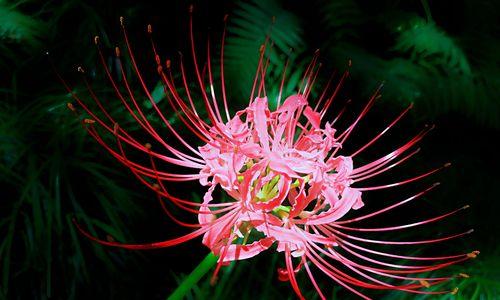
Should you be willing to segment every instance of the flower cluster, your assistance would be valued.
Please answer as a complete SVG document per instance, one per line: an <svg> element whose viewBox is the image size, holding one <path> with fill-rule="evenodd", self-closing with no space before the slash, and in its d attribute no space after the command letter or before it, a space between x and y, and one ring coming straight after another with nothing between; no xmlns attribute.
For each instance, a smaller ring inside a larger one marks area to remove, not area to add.
<svg viewBox="0 0 500 300"><path fill-rule="evenodd" d="M353 153L341 155L342 146L379 97L379 88L348 127L338 132L334 126L344 109L332 121L324 120L348 72L342 75L337 85L327 84L319 98L311 102L311 93L319 68L316 53L303 76L301 88L282 102L280 90L275 111L270 109L264 83L267 69L266 50L269 39L263 44L248 107L231 115L226 97L224 74L224 31L221 44L220 86L222 101L215 96L210 51L203 71L199 69L193 35L193 21L190 17L190 37L194 71L209 122L201 118L188 85L182 55L179 60L181 85L172 77L170 60L163 64L151 38L158 73L164 85L166 98L181 122L200 139L202 146L197 147L189 143L170 122L154 100L137 64L121 19L122 29L132 65L146 97L159 118L170 132L171 138L165 139L150 122L131 88L120 61L120 49L115 49L119 64L121 88L109 69L96 37L95 42L104 70L118 98L131 116L151 139L150 143L142 143L114 120L85 80L90 95L101 112L96 113L64 82L79 107L89 116L82 121L89 134L120 162L129 168L142 183L157 193L164 211L179 225L195 229L186 235L165 241L147 244L124 244L94 237L78 225L81 232L91 239L106 245L132 249L149 249L173 246L201 236L204 244L219 257L214 279L222 265L231 261L251 258L268 249L284 253L284 268L278 269L278 279L289 282L299 298L304 298L295 275L304 270L321 299L325 297L313 274L319 270L340 285L363 298L369 298L354 288L386 289L428 294L456 293L456 290L425 290L427 288L466 274L444 277L431 277L428 273L475 257L478 252L429 257L384 252L371 248L381 244L416 246L438 243L463 236L471 231L420 241L385 241L366 238L363 233L396 231L441 220L462 210L466 206L442 215L409 224L387 227L364 228L355 225L360 221L386 213L420 197L434 188L435 184L412 196L381 209L353 218L344 218L349 211L363 208L364 191L383 189L410 183L433 174L448 164L394 183L377 186L359 186L360 182L385 172L407 160L419 151L414 147L433 127L427 127L391 152L365 164L352 162L357 155L372 145L410 110L411 106L398 115L377 135ZM166 182L198 181L208 188L201 203L173 196ZM168 202L197 216L199 222L192 224L179 220L168 209ZM127 154L127 149L143 152L149 157L149 164L137 162ZM159 162L189 169L189 174L160 170ZM115 136L116 146L111 146L102 136L107 133ZM216 188L226 194L228 200L213 199ZM67 106L78 115L80 110L72 104ZM399 260L406 260L416 264L400 265ZM166 153L160 153L151 143L160 146ZM185 89L185 96L178 91ZM390 264L387 259L396 260Z"/></svg>

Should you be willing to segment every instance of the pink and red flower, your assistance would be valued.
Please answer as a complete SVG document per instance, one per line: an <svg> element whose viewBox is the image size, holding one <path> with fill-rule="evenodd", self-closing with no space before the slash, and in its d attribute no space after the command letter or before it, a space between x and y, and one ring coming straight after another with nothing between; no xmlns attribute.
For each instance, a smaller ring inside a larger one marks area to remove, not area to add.
<svg viewBox="0 0 500 300"><path fill-rule="evenodd" d="M361 186L361 182L385 172L402 163L417 153L415 146L432 128L425 128L401 146L373 161L361 165L355 159L357 155L372 145L410 110L411 106L406 109L375 137L352 154L340 155L344 144L379 96L378 89L348 128L338 132L334 125L344 110L332 121L324 119L348 72L343 74L336 87L328 83L318 100L311 101L311 93L318 71L318 54L314 56L303 77L301 89L281 102L281 90L277 100L277 109L270 110L264 82L267 69L266 48L268 41L263 45L251 95L246 108L231 115L226 97L223 62L225 31L222 38L220 74L221 99L216 99L210 52L202 72L198 65L191 17L190 22L191 49L195 74L209 122L201 118L188 85L183 62L180 56L181 88L171 74L171 61L163 65L152 41L158 73L164 85L167 100L181 122L199 138L201 146L197 147L189 143L170 122L154 100L139 70L122 21L124 37L132 64L145 95L155 112L170 132L171 138L165 139L148 119L132 90L122 68L120 76L125 89L121 89L108 68L96 37L95 42L106 74L117 96L131 116L150 137L150 143L140 142L116 122L86 82L91 97L101 112L96 113L65 83L78 105L90 116L82 121L89 134L119 161L130 169L139 180L158 194L163 209L178 225L196 229L181 237L149 244L126 244L98 239L79 227L83 234L102 244L131 249L148 249L168 247L202 236L203 243L220 258L214 278L222 265L231 261L251 258L268 249L284 253L286 267L278 270L278 279L289 281L299 298L304 298L295 276L297 272L305 271L320 297L326 299L313 274L313 266L340 285L363 298L369 298L354 288L386 289L428 294L456 293L456 289L431 291L425 289L458 276L432 277L424 274L476 257L478 252L433 257L413 256L384 252L371 248L381 244L417 246L442 242L465 235L472 231L420 241L384 241L365 238L363 233L397 231L441 220L458 212L467 206L423 221L398 226L367 228L355 226L360 221L381 215L418 198L432 190L435 184L412 196L381 209L353 218L343 218L352 210L363 209L365 192L397 186L413 182L437 172L442 166L398 182L377 186ZM201 203L173 196L165 182L197 181L208 188ZM198 224L190 224L179 220L167 209L166 200L179 208L197 215ZM126 153L131 149L148 154L149 164L137 163ZM160 163L186 168L189 173L180 173L159 169ZM116 137L116 147L109 145L102 136L107 133ZM213 199L215 188L228 195L229 200ZM407 260L416 264L389 263L386 259ZM70 109L77 112L77 108L69 104ZM182 96L180 89L186 89Z"/></svg>

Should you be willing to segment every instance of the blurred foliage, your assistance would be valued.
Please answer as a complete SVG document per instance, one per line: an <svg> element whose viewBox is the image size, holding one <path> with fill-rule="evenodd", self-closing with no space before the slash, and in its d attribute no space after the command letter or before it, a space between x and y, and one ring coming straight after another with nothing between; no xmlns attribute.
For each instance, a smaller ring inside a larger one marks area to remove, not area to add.
<svg viewBox="0 0 500 300"><path fill-rule="evenodd" d="M118 239L124 239L125 216L136 218L141 215L141 208L131 199L140 198L139 194L127 188L123 182L130 179L116 171L110 160L100 160L91 150L100 151L90 140L75 117L67 112L66 103L71 98L61 88L44 54L45 45L61 37L49 30L61 26L61 18L47 18L49 12L55 10L62 15L72 13L83 3L73 2L60 7L50 3L32 13L33 2L24 1L12 4L1 1L0 6L0 42L2 70L2 81L0 113L0 186L2 190L2 200L0 212L0 298L17 299L45 299L50 298L71 299L89 293L82 290L82 284L92 282L95 274L100 268L116 274L124 263L133 264L137 256L121 252L109 252L97 245L83 243L71 220L76 217L92 231L99 229ZM104 293L108 288L105 282L95 284L96 289ZM99 216L93 219L85 213L91 209L90 215Z"/></svg>
<svg viewBox="0 0 500 300"><path fill-rule="evenodd" d="M4 64L7 59L12 60L18 58L16 52L9 45L22 43L26 51L37 49L42 45L42 39L47 33L48 28L46 22L42 21L37 14L30 15L23 12L19 7L24 2L12 3L2 0L0 3L0 50L2 54L0 58L0 65Z"/></svg>
<svg viewBox="0 0 500 300"><path fill-rule="evenodd" d="M229 22L228 32L229 36L225 48L225 63L227 67L227 76L232 95L241 103L245 103L244 99L249 98L255 76L260 55L261 47L265 45L266 49L263 60L265 65L269 61L267 69L267 79L270 84L266 86L270 105L275 105L278 94L283 72L287 71L283 95L289 95L297 89L301 77L305 69L305 61L299 61L298 58L306 48L304 44L303 29L299 18L282 7L277 1L255 1L237 2L236 7L232 12ZM288 58L289 62L289 69L285 71L285 63ZM270 39L266 43L266 38Z"/></svg>
<svg viewBox="0 0 500 300"><path fill-rule="evenodd" d="M406 7L397 1L384 1L383 5L376 6L365 1L318 1L318 5L325 15L324 24L336 31L322 46L330 52L329 60L340 60L337 65L350 58L353 60L353 77L365 82L365 86L372 86L375 82L383 80L387 82L384 91L388 99L396 101L403 105L413 101L419 110L427 116L438 116L452 111L471 116L478 122L485 123L498 128L500 124L500 93L496 87L499 83L499 58L497 54L499 42L496 36L500 26L498 18L479 21L475 18L460 20L461 24L452 32L447 32L442 26L451 26L439 18L433 19L426 0L414 1ZM497 1L465 1L462 7L475 6L482 11L492 9L496 11L500 9ZM449 7L445 4L435 3L444 10ZM478 27L477 23L490 22L487 26Z"/></svg>
<svg viewBox="0 0 500 300"><path fill-rule="evenodd" d="M118 16L126 16L139 62L145 66L146 79L160 105L167 107L158 85L149 43L144 37L144 24L153 23L160 48L171 57L186 46L186 3L182 1L160 4L153 1L67 1L0 1L0 299L64 299L101 297L108 298L146 298L163 299L199 261L206 250L196 241L178 248L148 254L149 260L138 256L136 252L111 250L88 242L76 232L71 220L74 216L90 230L123 241L152 240L177 234L162 218L148 193L90 139L66 106L70 98L56 78L44 53L49 50L55 65L64 77L75 83L75 92L85 95L80 78L73 72L78 62L85 67L89 78L100 95L110 96L109 87L98 65L91 41L94 34L100 35L107 61L113 67L113 46L120 43ZM267 88L271 104L276 100L286 60L290 61L283 95L287 96L299 87L300 77L315 50L319 48L324 66L318 82L325 82L331 69L344 70L350 58L353 62L349 96L356 100L365 99L379 82L385 81L384 94L384 108L375 112L380 119L386 118L400 106L415 102L417 123L435 121L443 127L441 134L426 145L430 150L415 166L451 160L459 166L441 178L449 187L433 198L432 206L443 208L467 201L472 205L471 215L457 222L478 228L471 246L484 252L478 260L453 270L468 273L472 276L458 285L461 291L455 299L499 299L500 265L498 242L492 234L500 229L494 218L499 208L495 186L498 181L498 148L491 143L500 129L499 1L416 1L321 0L309 1L250 0L213 3L198 1L196 15L197 31L211 25L213 46L218 44L224 14L229 13L224 61L231 108L240 108L247 103L256 68L260 47L269 35L272 44L264 56L269 60ZM266 254L252 260L234 263L223 269L218 285L210 286L208 277L192 290L189 299L225 299L230 298L295 299L288 283L277 281L275 269L283 262L275 255ZM350 293L325 280L320 284L336 298L350 299ZM108 104L117 118L126 118L118 104L110 100ZM402 293L390 293L386 299L415 299ZM218 64L219 46L214 46L214 66ZM407 124L401 135L418 127L414 124ZM451 222L441 230L458 225ZM299 281L308 282L304 276L299 275Z"/></svg>

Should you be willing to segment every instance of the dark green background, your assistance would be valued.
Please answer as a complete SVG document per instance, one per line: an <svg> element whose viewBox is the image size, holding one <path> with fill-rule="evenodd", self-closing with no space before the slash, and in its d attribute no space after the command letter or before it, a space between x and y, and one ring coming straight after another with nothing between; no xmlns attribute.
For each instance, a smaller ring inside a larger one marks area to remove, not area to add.
<svg viewBox="0 0 500 300"><path fill-rule="evenodd" d="M161 4L151 1L0 1L0 299L69 299L110 298L165 299L208 252L198 239L174 248L137 253L98 246L80 235L70 221L75 216L96 235L111 236L120 241L149 241L165 239L184 232L162 215L154 194L147 190L87 136L77 120L65 107L71 99L55 76L45 52L49 51L56 68L83 96L82 81L75 68L82 64L95 90L106 99L108 108L133 131L138 129L130 121L116 99L108 98L110 89L97 62L92 36L99 34L106 59L113 66L113 46L123 45L118 18L124 15L133 45L148 84L166 111L167 106L158 87L155 66L145 28L151 22L162 57L170 57L176 63L178 50L187 52L188 1L174 1ZM274 16L276 20L271 34L275 44L270 62L269 93L276 96L277 85L287 54L291 58L290 83L285 87L288 95L296 89L297 80L318 47L323 65L315 92L317 96L332 70L344 70L348 60L352 60L352 75L337 102L337 111L348 98L352 99L351 116L359 109L380 82L385 81L382 98L346 147L354 150L412 101L416 105L409 117L383 140L359 159L368 160L388 151L427 124L437 124L436 130L422 143L423 151L405 167L382 177L379 182L390 182L450 161L454 166L414 186L365 194L366 205L401 199L437 180L443 185L416 205L397 212L391 217L377 220L380 225L420 219L470 204L471 209L445 221L389 237L402 239L421 234L436 235L475 228L475 234L428 253L481 250L480 258L451 269L452 273L466 272L472 276L469 280L454 282L460 289L460 294L441 298L472 299L499 299L500 272L498 174L499 170L500 86L500 1L416 1L365 0L255 1L238 2L196 1L195 8L196 34L202 61L207 33L212 36L217 54L224 14L230 13L226 51L227 85L233 111L242 108L247 100L259 49ZM283 264L281 255L270 251L252 260L239 262L224 269L219 284L212 288L205 277L192 292L189 299L283 299L294 298L290 285L276 280L276 268ZM326 279L321 281L325 291L343 300L355 297ZM194 185L176 185L174 192L197 200L204 190ZM376 298L413 299L412 295L363 291ZM302 274L299 279L307 295L313 298L313 288Z"/></svg>

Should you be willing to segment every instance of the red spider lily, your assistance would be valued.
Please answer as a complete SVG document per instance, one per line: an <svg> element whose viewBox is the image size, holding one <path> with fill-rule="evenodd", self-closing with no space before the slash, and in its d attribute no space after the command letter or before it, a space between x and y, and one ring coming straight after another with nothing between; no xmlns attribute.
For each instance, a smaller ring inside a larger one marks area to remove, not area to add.
<svg viewBox="0 0 500 300"><path fill-rule="evenodd" d="M216 98L209 43L207 61L201 70L198 64L193 34L192 8L190 26L191 51L196 79L209 121L201 118L189 87L181 54L179 61L181 80L179 87L171 72L171 62L162 63L152 39L151 44L168 103L180 120L204 145L197 147L187 142L156 104L136 62L122 19L121 23L128 54L138 80L153 109L173 136L167 140L151 124L133 92L120 61L120 50L116 48L122 89L114 78L100 49L98 36L95 41L103 68L116 94L130 115L165 153L158 152L148 143L140 142L113 119L84 78L89 94L101 112L95 113L64 83L76 102L90 116L83 120L84 127L93 138L126 167L146 186L156 192L166 214L178 225L195 229L191 233L169 240L147 244L125 244L96 238L76 224L84 235L101 244L130 249L153 249L173 246L203 235L204 244L219 257L214 279L222 265L231 261L250 258L275 245L278 252L284 252L286 268L278 270L279 279L289 281L298 297L304 299L294 274L304 269L321 299L326 299L312 272L313 266L337 283L363 298L369 299L354 288L399 290L419 294L435 294L456 293L456 289L431 291L426 288L466 275L442 277L428 277L427 273L476 257L479 251L435 257L411 256L385 252L359 245L400 245L415 246L439 243L466 235L471 231L420 241L387 241L364 238L363 233L397 231L438 221L462 211L466 206L432 218L399 226L372 228L358 227L356 223L388 212L422 196L436 187L437 183L412 196L381 209L356 218L342 219L349 211L361 209L364 205L362 198L364 191L385 189L410 183L431 175L449 164L394 183L377 186L358 186L361 182L385 172L409 159L420 150L414 147L433 128L428 126L401 146L373 161L355 167L354 158L377 141L410 110L410 105L370 141L349 155L339 155L342 146L379 97L379 87L354 121L344 130L338 133L334 126L344 108L332 122L323 120L349 72L344 73L335 87L329 81L316 101L309 100L319 69L317 52L305 71L299 91L282 101L283 84L286 79L286 67L283 73L276 111L269 110L265 79L269 62L266 56L269 37L262 46L248 107L231 115L226 96L224 73L224 53L225 29L222 36L220 60L220 87L222 101ZM197 181L208 188L202 203L180 198L170 194L166 182ZM198 216L198 224L190 224L177 219L167 208L165 200ZM126 149L134 149L149 156L149 164L138 163L127 154ZM184 174L160 170L160 163L190 169ZM230 197L229 201L213 201L212 192L218 187ZM117 141L113 147L105 141L102 134L112 134ZM408 260L417 264L388 263L386 259ZM69 108L78 114L76 107L68 103Z"/></svg>

